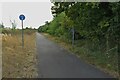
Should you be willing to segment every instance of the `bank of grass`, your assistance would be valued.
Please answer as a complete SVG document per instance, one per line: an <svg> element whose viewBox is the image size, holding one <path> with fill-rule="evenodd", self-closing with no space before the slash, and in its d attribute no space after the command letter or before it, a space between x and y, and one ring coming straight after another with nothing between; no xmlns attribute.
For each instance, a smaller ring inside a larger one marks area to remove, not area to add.
<svg viewBox="0 0 120 80"><path fill-rule="evenodd" d="M24 48L22 48L21 35L20 33L22 32L19 30L15 30L12 34L13 35L3 35L2 38L2 77L5 78L33 78L37 77L36 61L36 52L35 37L35 31L26 31L25 29L24 34ZM12 33L8 33L10 34Z"/></svg>
<svg viewBox="0 0 120 80"><path fill-rule="evenodd" d="M92 48L92 44L89 43L91 42L87 42L87 46L86 44L86 40L82 40L76 41L76 46L75 44L73 48L72 46L73 45L68 42L64 40L59 37L54 36L50 35L47 33L41 33L49 39L57 43L61 46L64 47L64 48L78 56L78 57L82 59L86 62L92 65L94 65L94 67L96 67L109 74L115 77L119 77L118 71L118 67L117 63L118 59L117 61L117 55L116 51L114 51L112 52L116 54L112 55L111 55L109 59L108 58L106 54L104 53L101 52L103 51L100 51L94 48Z"/></svg>

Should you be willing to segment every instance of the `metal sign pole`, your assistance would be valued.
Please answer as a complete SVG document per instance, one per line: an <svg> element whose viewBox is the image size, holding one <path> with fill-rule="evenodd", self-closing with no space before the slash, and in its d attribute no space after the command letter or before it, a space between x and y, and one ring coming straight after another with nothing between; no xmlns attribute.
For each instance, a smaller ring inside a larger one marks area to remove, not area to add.
<svg viewBox="0 0 120 80"><path fill-rule="evenodd" d="M72 46L74 49L74 41L75 35L74 26L72 29Z"/></svg>
<svg viewBox="0 0 120 80"><path fill-rule="evenodd" d="M24 36L23 25L23 20L21 20L22 22L22 48L24 48Z"/></svg>
<svg viewBox="0 0 120 80"><path fill-rule="evenodd" d="M23 20L25 20L25 17L22 13L19 17L20 21L21 19L22 31L22 48L24 48L24 33L23 24Z"/></svg>

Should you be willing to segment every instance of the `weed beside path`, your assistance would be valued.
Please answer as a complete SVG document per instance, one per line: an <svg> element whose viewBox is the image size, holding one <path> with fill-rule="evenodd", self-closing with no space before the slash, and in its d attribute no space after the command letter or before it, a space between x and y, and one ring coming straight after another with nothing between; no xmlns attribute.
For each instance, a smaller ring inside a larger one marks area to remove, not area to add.
<svg viewBox="0 0 120 80"><path fill-rule="evenodd" d="M36 61L36 52L35 37L35 32L30 33L32 34L27 34L25 31L24 36L24 49L22 49L21 34L17 34L17 33L11 36L12 35L7 36L3 36L2 39L2 77L5 78L33 78L37 77Z"/></svg>

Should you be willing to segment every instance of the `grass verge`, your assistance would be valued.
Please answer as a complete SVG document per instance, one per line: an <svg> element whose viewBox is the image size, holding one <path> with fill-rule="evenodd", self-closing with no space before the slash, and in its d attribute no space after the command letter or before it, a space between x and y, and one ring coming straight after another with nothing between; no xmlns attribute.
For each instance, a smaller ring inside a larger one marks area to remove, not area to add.
<svg viewBox="0 0 120 80"><path fill-rule="evenodd" d="M109 59L108 62L106 58L106 61L104 56L106 55L101 54L101 52L96 50L95 48L93 51L88 50L87 47L89 47L90 49L91 45L86 47L85 42L86 44L85 40L81 41L79 41L79 44L77 44L78 46L76 46L75 44L74 49L72 46L72 44L71 44L67 42L66 42L58 37L53 36L46 33L41 33L48 38L48 39L53 41L59 44L59 45L63 47L67 50L73 53L78 57L82 59L89 64L91 64L93 66L98 68L106 73L107 73L117 78L118 76L119 78L119 75L117 71L117 67L116 64L117 66L116 62L112 62L117 60L117 57L116 60L111 61L111 63L115 63L115 66L114 64L112 65L108 63L110 63ZM81 46L82 47L77 47L79 46ZM112 60L111 58L110 60Z"/></svg>
<svg viewBox="0 0 120 80"><path fill-rule="evenodd" d="M31 32L31 34L26 33L26 30L24 33L24 47L22 50L21 34L16 33L18 32L14 33L14 35L8 35L10 36L6 35L2 36L2 77L5 78L33 78L37 77L36 61L36 52L35 37L35 32Z"/></svg>

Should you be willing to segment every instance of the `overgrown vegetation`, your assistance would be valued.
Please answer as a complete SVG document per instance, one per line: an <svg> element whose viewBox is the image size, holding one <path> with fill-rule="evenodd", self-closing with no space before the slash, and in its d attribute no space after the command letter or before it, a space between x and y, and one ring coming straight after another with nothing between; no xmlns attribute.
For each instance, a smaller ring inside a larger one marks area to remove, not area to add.
<svg viewBox="0 0 120 80"><path fill-rule="evenodd" d="M35 78L37 77L36 56L35 52L36 54L35 37L35 30L24 30L24 48L22 48L21 34L21 30L17 30L15 29L14 31L10 29L4 29L4 31L1 31L4 33L2 37L2 78Z"/></svg>
<svg viewBox="0 0 120 80"><path fill-rule="evenodd" d="M119 58L117 57L119 57L118 53L120 49L119 50L120 34L120 2L113 3L107 2L96 2L98 3L90 2L92 3L86 2L82 3L66 2L68 3L62 2L55 2L53 7L52 8L52 12L54 16L54 20L48 23L47 21L45 25L39 27L38 31L41 32L49 33L51 35L55 36L59 38L59 40L66 42L68 44L74 43L74 46L71 50L78 55L89 61L91 61L92 64L97 65L108 70L109 71L119 73L119 67L120 67L118 62Z"/></svg>

